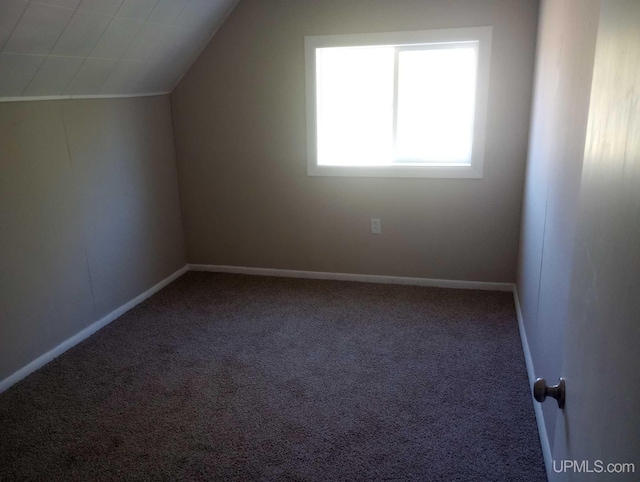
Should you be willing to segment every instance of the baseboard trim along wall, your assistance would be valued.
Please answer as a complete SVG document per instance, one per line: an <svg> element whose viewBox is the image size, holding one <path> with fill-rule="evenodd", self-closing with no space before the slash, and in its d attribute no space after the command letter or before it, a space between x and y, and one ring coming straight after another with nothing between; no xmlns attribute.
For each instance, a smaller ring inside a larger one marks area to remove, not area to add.
<svg viewBox="0 0 640 482"><path fill-rule="evenodd" d="M41 101L64 100L101 99L113 99L132 98L145 97L162 96L171 94L171 91L165 91L161 92L146 93L130 94L88 95L63 95L41 96L0 97L0 103L9 102L28 102Z"/></svg>
<svg viewBox="0 0 640 482"><path fill-rule="evenodd" d="M530 383L534 381L533 366L524 329L517 291L514 284L510 283L487 282L389 276L290 270L197 264L188 264L154 286L39 357L0 382L0 394L12 386L124 314L181 276L188 271L199 271L281 277L350 281L421 286L443 288L487 290L513 292L518 322ZM551 466L551 455L540 404L534 403L534 406L547 472Z"/></svg>
<svg viewBox="0 0 640 482"><path fill-rule="evenodd" d="M410 277L340 273L260 268L218 265L189 264L189 270L198 271L280 277L316 279L391 284L412 285L429 287L499 291L512 292L515 286L511 283L452 280Z"/></svg>
<svg viewBox="0 0 640 482"><path fill-rule="evenodd" d="M532 396L532 401L536 418L537 426L546 470L548 479L551 480L552 474L552 455L541 404L536 402ZM524 322L518 295L517 286L513 286L513 293L517 319L525 360L529 381L529 386L532 387L536 378L531 354L526 333L524 326Z"/></svg>
<svg viewBox="0 0 640 482"><path fill-rule="evenodd" d="M135 298L110 313L52 349L39 357L0 382L0 393L4 392L13 385L48 363L69 349L81 342L105 326L121 316L181 276L189 270L187 265L169 276Z"/></svg>
<svg viewBox="0 0 640 482"><path fill-rule="evenodd" d="M530 386L535 382L535 376L516 285L511 283L453 280L340 273L260 268L216 265L188 264L146 291L68 339L0 382L0 393L1 393L96 332L165 287L188 271L198 271L266 276L347 281L423 286L428 287L501 291L513 293L518 324ZM552 456L541 405L532 399L545 465L548 476L551 478Z"/></svg>

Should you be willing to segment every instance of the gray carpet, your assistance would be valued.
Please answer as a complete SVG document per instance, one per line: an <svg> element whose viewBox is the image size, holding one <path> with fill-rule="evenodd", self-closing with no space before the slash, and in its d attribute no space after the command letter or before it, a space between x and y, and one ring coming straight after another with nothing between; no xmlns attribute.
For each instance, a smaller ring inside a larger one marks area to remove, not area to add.
<svg viewBox="0 0 640 482"><path fill-rule="evenodd" d="M201 273L189 273L0 396L0 480L306 480L531 481L546 480L511 294L316 280L302 280Z"/></svg>

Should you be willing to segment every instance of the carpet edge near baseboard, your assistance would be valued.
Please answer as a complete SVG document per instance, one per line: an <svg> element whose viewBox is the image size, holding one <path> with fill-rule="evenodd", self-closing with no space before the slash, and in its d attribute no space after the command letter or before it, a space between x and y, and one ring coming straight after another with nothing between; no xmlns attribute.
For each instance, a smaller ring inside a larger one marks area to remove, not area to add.
<svg viewBox="0 0 640 482"><path fill-rule="evenodd" d="M518 294L517 285L513 285L513 293L520 336L525 360L526 368L529 380L529 385L531 388L536 380L532 357L524 324L524 320ZM544 415L541 404L534 401L533 396L531 398L535 415L541 447L548 479L551 480L552 470L552 453L545 423Z"/></svg>
<svg viewBox="0 0 640 482"><path fill-rule="evenodd" d="M442 288L487 290L513 292L515 308L530 387L536 379L518 294L517 285L510 283L488 282L374 275L293 270L217 265L195 264L187 264L180 269L128 302L69 338L4 379L0 381L0 394L67 351L141 303L189 271L211 272L266 276L314 279L407 285ZM551 470L552 455L541 405L532 401L544 460L548 478Z"/></svg>
<svg viewBox="0 0 640 482"><path fill-rule="evenodd" d="M37 370L41 368L71 348L78 344L153 295L171 283L184 274L189 270L189 266L186 265L175 272L136 297L64 341L18 370L4 379L0 381L0 393L5 391Z"/></svg>
<svg viewBox="0 0 640 482"><path fill-rule="evenodd" d="M512 283L457 280L411 277L327 272L280 269L206 264L188 264L189 271L201 271L208 272L280 277L362 282L371 283L409 285L438 288L485 290L494 291L513 292L515 285Z"/></svg>

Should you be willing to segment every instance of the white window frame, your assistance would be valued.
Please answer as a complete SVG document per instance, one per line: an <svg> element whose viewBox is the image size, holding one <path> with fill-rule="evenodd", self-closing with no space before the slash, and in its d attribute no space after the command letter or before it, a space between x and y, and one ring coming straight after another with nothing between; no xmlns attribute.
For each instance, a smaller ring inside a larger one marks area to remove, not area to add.
<svg viewBox="0 0 640 482"><path fill-rule="evenodd" d="M448 178L483 178L483 172L488 94L492 27L472 27L464 28L362 34L305 36L307 147L307 176L389 177ZM317 93L316 89L317 67L316 49L335 47L394 46L403 49L418 48L421 44L426 48L438 48L436 44L455 44L465 42L478 42L475 112L471 160L469 164L448 165L424 164L417 166L402 164L391 166L337 166L317 165Z"/></svg>

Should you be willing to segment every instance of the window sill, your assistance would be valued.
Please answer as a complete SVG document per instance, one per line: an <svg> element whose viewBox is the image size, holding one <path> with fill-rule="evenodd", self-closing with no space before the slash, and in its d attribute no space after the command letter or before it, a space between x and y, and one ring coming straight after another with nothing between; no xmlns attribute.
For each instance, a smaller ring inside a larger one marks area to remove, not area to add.
<svg viewBox="0 0 640 482"><path fill-rule="evenodd" d="M475 168L471 165L451 166L392 166L370 167L336 166L328 166L308 165L307 174L311 176L350 177L386 177L409 178L446 178L469 179L480 179L483 177L482 168Z"/></svg>

